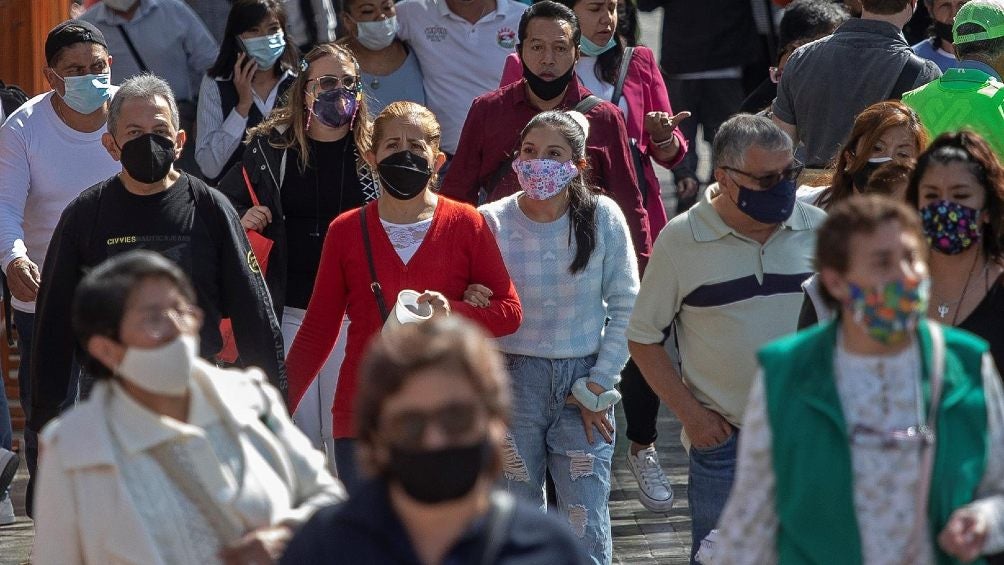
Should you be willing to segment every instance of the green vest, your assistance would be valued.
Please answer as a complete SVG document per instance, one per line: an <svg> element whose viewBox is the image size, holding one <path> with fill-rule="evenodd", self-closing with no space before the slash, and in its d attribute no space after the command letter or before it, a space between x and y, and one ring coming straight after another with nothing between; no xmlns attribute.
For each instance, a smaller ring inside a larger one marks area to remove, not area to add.
<svg viewBox="0 0 1004 565"><path fill-rule="evenodd" d="M853 476L848 431L834 379L834 352L839 321L819 325L768 344L757 354L764 373L768 421L771 429L773 466L776 477L777 545L780 564L831 564L838 555L840 563L857 564L862 562L861 544L853 499ZM966 332L945 326L945 370L936 428L936 442L928 510L933 541L947 522L952 511L972 501L984 471L987 453L987 416L982 381L982 358L988 344ZM926 404L930 402L929 368L932 351L930 331L925 320L917 328L922 359L922 388ZM941 552L935 542L938 564L957 563L954 559Z"/></svg>
<svg viewBox="0 0 1004 565"><path fill-rule="evenodd" d="M945 132L954 132L964 128L970 129L984 137L999 157L1004 158L1004 85L997 79L978 69L953 68L947 70L941 78L903 95L902 102L916 111L922 124L932 139Z"/></svg>

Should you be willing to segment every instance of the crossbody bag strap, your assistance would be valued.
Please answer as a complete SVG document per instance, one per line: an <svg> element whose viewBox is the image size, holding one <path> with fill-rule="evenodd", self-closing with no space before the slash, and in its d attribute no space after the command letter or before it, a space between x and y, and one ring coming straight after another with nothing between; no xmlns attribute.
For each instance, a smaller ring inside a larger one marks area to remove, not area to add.
<svg viewBox="0 0 1004 565"><path fill-rule="evenodd" d="M922 424L921 434L928 435L931 439L923 444L919 469L916 498L916 514L904 563L917 563L923 550L921 545L924 538L923 531L927 522L927 514L937 437L937 417L943 384L945 360L945 344L942 328L936 323L928 323L932 345L932 355L930 369L930 402L926 422ZM917 402L923 402L922 396Z"/></svg>
<svg viewBox="0 0 1004 565"><path fill-rule="evenodd" d="M371 281L370 287L375 297L382 321L386 321L389 315L384 298L381 285L378 281L372 252L371 243L368 231L366 216L367 207L365 204L360 210L361 225L363 240Z"/></svg>
<svg viewBox="0 0 1004 565"><path fill-rule="evenodd" d="M618 105L623 93L623 88L630 63L635 47L627 47L623 53L613 94L611 98L611 103L616 106Z"/></svg>
<svg viewBox="0 0 1004 565"><path fill-rule="evenodd" d="M150 72L144 61L138 52L128 33L126 31L123 25L120 24L116 26L123 38L131 55L132 56L142 72Z"/></svg>
<svg viewBox="0 0 1004 565"><path fill-rule="evenodd" d="M590 94L578 102L572 110L585 114L586 114L602 102L602 99L597 96Z"/></svg>
<svg viewBox="0 0 1004 565"><path fill-rule="evenodd" d="M242 173L244 181L249 193L252 204L255 207L260 206L260 203L249 179L246 167L242 166Z"/></svg>

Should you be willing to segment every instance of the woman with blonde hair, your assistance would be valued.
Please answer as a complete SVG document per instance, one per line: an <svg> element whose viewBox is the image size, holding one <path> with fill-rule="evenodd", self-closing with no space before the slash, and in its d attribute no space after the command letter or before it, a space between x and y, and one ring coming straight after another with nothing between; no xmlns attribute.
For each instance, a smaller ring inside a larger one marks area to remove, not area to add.
<svg viewBox="0 0 1004 565"><path fill-rule="evenodd" d="M853 195L865 192L869 177L881 164L895 160L911 160L916 158L927 145L928 137L915 111L898 101L884 101L869 106L857 116L850 135L840 151L828 187L805 186L800 188L798 196L800 200L825 209Z"/></svg>
<svg viewBox="0 0 1004 565"><path fill-rule="evenodd" d="M374 121L371 147L364 157L377 172L382 191L378 200L339 215L329 226L321 255L317 278L304 321L287 355L290 406L300 405L307 386L320 371L343 330L339 322L346 313L352 321L347 330L346 354L340 370L332 413L335 456L339 476L351 491L356 483L354 455L356 433L353 418L360 359L368 343L381 329L401 291L414 290L420 307L429 308L435 317L458 313L475 320L496 337L515 332L522 318L520 303L492 232L480 214L473 208L434 193L435 175L446 160L440 149L441 128L430 110L412 102L399 101L388 105ZM472 282L486 286L491 297L488 306L482 309L463 303L464 291Z"/></svg>
<svg viewBox="0 0 1004 565"><path fill-rule="evenodd" d="M342 212L353 209L376 198L380 192L369 166L362 160L369 143L371 124L362 92L358 64L348 49L325 43L308 52L301 65L302 70L288 92L288 104L275 110L263 123L249 131L243 162L233 167L219 185L237 209L245 229L254 230L274 241L265 277L281 324L287 349L302 323L312 293L327 225ZM338 367L344 354L344 343L340 343L314 383L309 383L307 398L293 418L318 448L324 447L329 456L329 466L333 460L330 424L326 409L332 404Z"/></svg>

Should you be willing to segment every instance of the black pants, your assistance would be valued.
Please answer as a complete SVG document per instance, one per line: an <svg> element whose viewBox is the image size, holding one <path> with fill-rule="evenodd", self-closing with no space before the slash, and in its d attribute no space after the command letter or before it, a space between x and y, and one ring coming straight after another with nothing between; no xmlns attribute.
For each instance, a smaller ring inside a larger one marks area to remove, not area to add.
<svg viewBox="0 0 1004 565"><path fill-rule="evenodd" d="M660 401L658 397L645 380L633 359L629 359L621 374L620 388L627 426L625 434L630 441L643 445L648 445L654 443L658 434L656 424Z"/></svg>
<svg viewBox="0 0 1004 565"><path fill-rule="evenodd" d="M745 97L742 79L710 79L682 80L669 78L666 82L675 112L688 111L692 113L691 117L681 122L679 129L686 139L689 147L687 154L678 166L673 169L674 176L677 180L684 178L697 178L698 160L696 146L698 126L703 126L703 137L708 143L712 143L715 135L722 123L737 113ZM677 213L687 210L694 202L693 198L678 202ZM701 183L710 182L710 179L698 179Z"/></svg>

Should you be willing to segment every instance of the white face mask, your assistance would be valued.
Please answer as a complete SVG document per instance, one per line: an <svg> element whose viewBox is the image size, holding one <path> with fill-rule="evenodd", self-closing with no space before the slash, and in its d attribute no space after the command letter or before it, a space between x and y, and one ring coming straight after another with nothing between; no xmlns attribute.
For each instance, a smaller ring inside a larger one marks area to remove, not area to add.
<svg viewBox="0 0 1004 565"><path fill-rule="evenodd" d="M104 0L104 4L108 7L114 10L125 12L129 10L138 0Z"/></svg>
<svg viewBox="0 0 1004 565"><path fill-rule="evenodd" d="M171 396L181 396L187 391L193 367L199 348L198 336L180 334L177 338L160 347L152 348L143 348L129 347L116 371L123 379L148 392Z"/></svg>
<svg viewBox="0 0 1004 565"><path fill-rule="evenodd" d="M366 48L374 51L383 49L387 47L393 42L398 31L398 23L395 15L383 20L368 22L357 22L357 39Z"/></svg>

